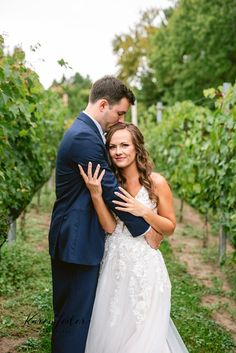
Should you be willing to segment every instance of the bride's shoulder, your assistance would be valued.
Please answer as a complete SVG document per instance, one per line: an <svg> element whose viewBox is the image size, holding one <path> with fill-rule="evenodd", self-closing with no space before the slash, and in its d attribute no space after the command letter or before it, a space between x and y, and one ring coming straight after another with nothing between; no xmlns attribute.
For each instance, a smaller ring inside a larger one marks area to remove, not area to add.
<svg viewBox="0 0 236 353"><path fill-rule="evenodd" d="M169 192L170 191L170 187L167 181L164 176L163 177L160 173L154 172L151 174L151 178L154 185L154 188L158 194L162 191L165 192L165 191Z"/></svg>
<svg viewBox="0 0 236 353"><path fill-rule="evenodd" d="M167 183L166 179L161 174L156 172L152 172L151 175L152 183L153 181L154 185L159 186L163 185Z"/></svg>

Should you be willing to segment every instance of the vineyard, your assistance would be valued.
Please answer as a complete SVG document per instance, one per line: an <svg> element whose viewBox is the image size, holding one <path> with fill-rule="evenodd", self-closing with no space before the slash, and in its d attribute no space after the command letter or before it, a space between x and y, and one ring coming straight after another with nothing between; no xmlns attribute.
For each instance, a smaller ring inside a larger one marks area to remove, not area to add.
<svg viewBox="0 0 236 353"><path fill-rule="evenodd" d="M155 124L156 112L155 107L150 108L148 112L142 116L142 126L150 152L157 170L163 172L180 199L191 205L204 216L206 224L206 231L204 239L204 246L207 246L207 224L210 219L219 231L220 237L227 234L232 244L236 249L236 180L235 176L236 166L236 85L233 85L225 95L222 90L209 89L204 92L206 96L216 99L214 109L194 105L191 101L174 104L174 106L166 109L161 123ZM220 261L224 261L225 248L219 255Z"/></svg>
<svg viewBox="0 0 236 353"><path fill-rule="evenodd" d="M178 6L162 11L162 19L157 27L155 21L160 12L157 8L144 11L135 28L128 33L116 36L113 41L113 51L118 57L118 76L133 89L137 98L138 124L143 134L156 171L165 176L173 192L178 225L173 237L164 240L161 246L172 284L172 298L171 315L190 353L235 353L236 345L236 136L236 88L235 41L229 42L235 35L236 11L235 1L209 3L202 0L180 1ZM73 77L54 80L49 90L44 88L37 73L26 64L24 51L17 46L12 53L7 51L3 36L0 35L0 261L1 267L0 288L1 332L0 351L4 353L28 352L33 353L49 353L53 315L50 258L48 252L48 231L55 194L54 174L57 149L64 132L79 112L85 108L92 82L89 76L85 78L77 72ZM17 235L13 242L8 234L12 224L16 224ZM157 118L157 101L162 108L161 119ZM212 36L208 42L210 32Z"/></svg>
<svg viewBox="0 0 236 353"><path fill-rule="evenodd" d="M13 55L5 54L3 37L0 37L0 157L0 187L1 191L0 196L0 244L5 242L8 225L18 217L29 203L36 191L40 189L44 183L48 180L54 167L57 148L58 144L63 132L65 113L65 109L61 100L54 92L44 89L40 82L37 74L25 66L24 62L25 58L25 54L20 48L16 48Z"/></svg>

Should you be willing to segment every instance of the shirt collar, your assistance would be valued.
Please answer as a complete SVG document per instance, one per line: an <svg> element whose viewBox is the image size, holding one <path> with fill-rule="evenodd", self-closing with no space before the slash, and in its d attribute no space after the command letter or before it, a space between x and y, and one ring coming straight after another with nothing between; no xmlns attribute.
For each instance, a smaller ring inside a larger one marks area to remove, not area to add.
<svg viewBox="0 0 236 353"><path fill-rule="evenodd" d="M97 127L102 137L104 143L105 145L106 141L101 125L96 121L98 120L95 120L92 116L87 113L88 112L83 111L83 113L87 115L94 123Z"/></svg>

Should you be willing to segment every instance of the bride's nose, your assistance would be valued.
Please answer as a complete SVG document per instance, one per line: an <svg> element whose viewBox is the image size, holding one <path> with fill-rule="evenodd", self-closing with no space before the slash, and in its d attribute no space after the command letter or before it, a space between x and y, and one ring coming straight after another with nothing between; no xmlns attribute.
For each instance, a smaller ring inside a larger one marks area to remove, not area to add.
<svg viewBox="0 0 236 353"><path fill-rule="evenodd" d="M118 155L122 154L122 151L120 147L118 145L116 148L116 155Z"/></svg>

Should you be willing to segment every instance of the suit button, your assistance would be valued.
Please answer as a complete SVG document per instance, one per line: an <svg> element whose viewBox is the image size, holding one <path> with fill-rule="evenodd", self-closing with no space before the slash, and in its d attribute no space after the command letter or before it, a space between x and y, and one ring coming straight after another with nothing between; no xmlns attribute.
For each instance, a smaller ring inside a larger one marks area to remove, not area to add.
<svg viewBox="0 0 236 353"><path fill-rule="evenodd" d="M63 220L67 219L67 215L64 215L63 218Z"/></svg>

